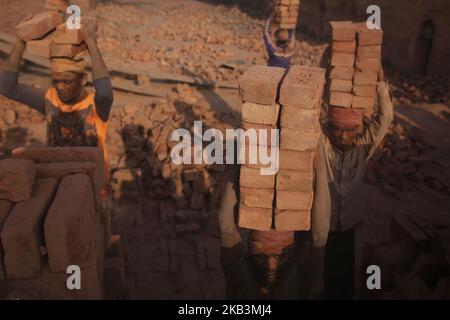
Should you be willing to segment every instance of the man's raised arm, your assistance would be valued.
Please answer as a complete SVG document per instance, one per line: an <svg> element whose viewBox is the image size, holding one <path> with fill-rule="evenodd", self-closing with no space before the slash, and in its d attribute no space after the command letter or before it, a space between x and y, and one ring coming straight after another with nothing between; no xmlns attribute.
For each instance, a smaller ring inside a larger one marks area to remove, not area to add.
<svg viewBox="0 0 450 320"><path fill-rule="evenodd" d="M105 123L108 119L113 100L113 92L111 80L107 69L98 47L96 33L96 21L91 18L82 18L82 27L84 38L90 54L92 66L92 74L94 86L96 90L95 99L97 113Z"/></svg>
<svg viewBox="0 0 450 320"><path fill-rule="evenodd" d="M27 105L35 109L45 115L45 90L31 86L18 83L18 76L22 57L26 47L26 43L19 38L15 43L12 51L5 63L3 69L0 73L0 94L1 94L11 99Z"/></svg>

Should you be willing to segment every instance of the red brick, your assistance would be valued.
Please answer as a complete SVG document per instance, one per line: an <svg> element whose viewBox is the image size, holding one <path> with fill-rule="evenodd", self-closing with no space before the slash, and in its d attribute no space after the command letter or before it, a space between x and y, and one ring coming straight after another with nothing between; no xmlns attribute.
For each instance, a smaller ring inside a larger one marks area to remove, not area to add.
<svg viewBox="0 0 450 320"><path fill-rule="evenodd" d="M332 46L332 52L348 53L353 54L355 53L356 49L356 41L354 40L352 41L333 41Z"/></svg>
<svg viewBox="0 0 450 320"><path fill-rule="evenodd" d="M256 132L258 138L257 139L257 143L253 145L267 146L271 146L271 135L272 129L277 129L275 125L274 126L261 124L257 124L245 122L242 122L242 128L245 130L254 129ZM260 140L260 130L262 131L266 131L266 133L267 139L264 141ZM252 144L252 141L248 143Z"/></svg>
<svg viewBox="0 0 450 320"><path fill-rule="evenodd" d="M97 147L20 147L12 150L12 155L14 158L30 160L36 163L70 162L98 162L101 156L102 156Z"/></svg>
<svg viewBox="0 0 450 320"><path fill-rule="evenodd" d="M266 208L270 209L273 207L274 189L262 189L250 188L240 187L240 204L252 208Z"/></svg>
<svg viewBox="0 0 450 320"><path fill-rule="evenodd" d="M192 209L196 209L199 210L204 208L205 194L203 193L194 192L192 195L191 200L190 206Z"/></svg>
<svg viewBox="0 0 450 320"><path fill-rule="evenodd" d="M98 259L101 254L95 249L99 246L95 241L91 241L90 249L89 247L88 252L88 260L79 264L81 271L82 276L81 279L81 290L73 290L73 295L75 299L82 300L99 300L104 299L103 272L103 263L100 271Z"/></svg>
<svg viewBox="0 0 450 320"><path fill-rule="evenodd" d="M253 229L255 230L268 231L271 229L272 221L272 215L273 209L251 208L241 205L239 208L239 226L242 228Z"/></svg>
<svg viewBox="0 0 450 320"><path fill-rule="evenodd" d="M198 223L194 222L190 223L178 224L175 226L175 231L177 235L180 234L182 235L185 234L189 233L198 232L200 231L200 226ZM170 241L169 244L170 246Z"/></svg>
<svg viewBox="0 0 450 320"><path fill-rule="evenodd" d="M355 40L356 31L355 28L354 24L350 21L330 21L330 25L332 30L332 37L334 41L351 41Z"/></svg>
<svg viewBox="0 0 450 320"><path fill-rule="evenodd" d="M241 108L242 116L242 120L246 122L260 124L272 125L276 125L278 118L280 106L278 104L268 105L258 104L249 102L245 102Z"/></svg>
<svg viewBox="0 0 450 320"><path fill-rule="evenodd" d="M348 92L348 93L352 92L353 82L350 80L332 79L330 85L330 91L339 92Z"/></svg>
<svg viewBox="0 0 450 320"><path fill-rule="evenodd" d="M357 60L356 65L356 69L361 72L378 72L380 69L381 64L380 59L376 58L370 58L368 59L361 59Z"/></svg>
<svg viewBox="0 0 450 320"><path fill-rule="evenodd" d="M26 49L27 53L33 55L45 58L49 58L50 56L50 47L53 40L52 37L48 36L46 38L39 40L31 40L27 42Z"/></svg>
<svg viewBox="0 0 450 320"><path fill-rule="evenodd" d="M374 72L356 72L355 75L354 81L354 85L371 85L376 86L378 79L378 74Z"/></svg>
<svg viewBox="0 0 450 320"><path fill-rule="evenodd" d="M112 190L117 191L139 191L139 188L141 176L141 169L118 169L113 172L111 179L111 186Z"/></svg>
<svg viewBox="0 0 450 320"><path fill-rule="evenodd" d="M283 170L311 171L313 170L313 162L315 151L304 151L306 152L287 150L280 150L280 169Z"/></svg>
<svg viewBox="0 0 450 320"><path fill-rule="evenodd" d="M44 4L44 8L47 10L57 11L65 13L68 6L69 6L68 1L64 0L46 0Z"/></svg>
<svg viewBox="0 0 450 320"><path fill-rule="evenodd" d="M376 86L372 85L373 86L365 85L356 85L354 86L353 87L353 93L355 96L366 97L375 97L376 95Z"/></svg>
<svg viewBox="0 0 450 320"><path fill-rule="evenodd" d="M311 211L301 211L279 210L275 210L275 214L274 218L275 222L275 229L278 231L309 231L311 226Z"/></svg>
<svg viewBox="0 0 450 320"><path fill-rule="evenodd" d="M306 132L299 130L286 128L281 130L280 137L280 148L283 149L299 151L316 150L318 142L320 136L320 132Z"/></svg>
<svg viewBox="0 0 450 320"><path fill-rule="evenodd" d="M296 27L296 20L294 24L294 21L291 22L281 23L279 27L279 28L284 29L295 29Z"/></svg>
<svg viewBox="0 0 450 320"><path fill-rule="evenodd" d="M5 267L8 279L31 279L39 277L43 264L40 250L40 246L44 245L44 238L42 232L42 225L46 214L56 191L58 185L56 179L50 178L46 179L37 179L31 198L26 201L18 203L11 212L5 224L1 233L2 244L5 252Z"/></svg>
<svg viewBox="0 0 450 320"><path fill-rule="evenodd" d="M29 199L34 181L36 176L36 169L32 161L19 159L7 159L3 160L0 160L0 199L9 200L13 202L20 202Z"/></svg>
<svg viewBox="0 0 450 320"><path fill-rule="evenodd" d="M247 102L251 102L259 104L274 105L276 101L279 84L284 75L285 71L283 68L260 66L251 66L239 80L240 93L243 100Z"/></svg>
<svg viewBox="0 0 450 320"><path fill-rule="evenodd" d="M275 0L276 4L283 6L291 6L298 7L300 3L300 0Z"/></svg>
<svg viewBox="0 0 450 320"><path fill-rule="evenodd" d="M354 54L346 53L334 52L332 55L331 61L331 65L334 66L338 66L353 67L355 63L355 56Z"/></svg>
<svg viewBox="0 0 450 320"><path fill-rule="evenodd" d="M330 73L330 79L336 79L349 80L353 80L354 74L354 70L353 66L349 67L339 66L333 66Z"/></svg>
<svg viewBox="0 0 450 320"><path fill-rule="evenodd" d="M35 15L32 19L31 19L20 24L16 26L16 33L18 37L24 41L27 41L41 38L42 37L62 23L62 19L58 12L52 11L49 11Z"/></svg>
<svg viewBox="0 0 450 320"><path fill-rule="evenodd" d="M319 110L311 109L306 109L286 106L282 106L281 111L281 119L280 123L282 128L286 128L297 129L306 132L320 132L320 125L319 120L320 114Z"/></svg>
<svg viewBox="0 0 450 320"><path fill-rule="evenodd" d="M61 32L56 38L55 36L54 43L57 44L70 44L77 45L81 44L84 40L83 34L81 30L82 29L66 29L65 24L61 26L58 26L58 30L61 30Z"/></svg>
<svg viewBox="0 0 450 320"><path fill-rule="evenodd" d="M353 100L352 107L352 108L365 109L369 109L374 107L375 101L375 97L363 97L355 96Z"/></svg>
<svg viewBox="0 0 450 320"><path fill-rule="evenodd" d="M242 165L241 164L240 173L240 186L250 188L273 189L275 186L275 175L262 175L259 169L252 168Z"/></svg>
<svg viewBox="0 0 450 320"><path fill-rule="evenodd" d="M381 57L381 46L379 45L375 45L371 46L358 46L357 55L357 59L368 59L373 58L380 59Z"/></svg>
<svg viewBox="0 0 450 320"><path fill-rule="evenodd" d="M68 175L71 175L79 173L84 173L88 175L91 179L95 197L99 203L100 199L100 194L103 189L104 185L104 170L98 166L101 162L96 163L90 162L59 162L55 163L41 163L35 165L36 169L36 178L45 178L52 177L57 179L61 179Z"/></svg>
<svg viewBox="0 0 450 320"><path fill-rule="evenodd" d="M15 205L11 202L6 200L0 200L0 232L1 232L6 221L9 216L10 213L14 206ZM4 269L4 262L3 264L4 258L3 246L1 243L1 237L0 239L0 281L2 280L6 280L6 273Z"/></svg>
<svg viewBox="0 0 450 320"><path fill-rule="evenodd" d="M211 188L211 179L209 176L207 171L202 171L201 174L201 178L194 181L193 182L193 190L194 192L205 193Z"/></svg>
<svg viewBox="0 0 450 320"><path fill-rule="evenodd" d="M255 159L256 163L251 163L249 162L253 159L250 159L250 150L252 146L248 145L246 145L245 152L245 160L243 164L247 167L260 169L261 168L268 168L271 166L270 162L265 164L263 164L259 155L259 153L258 149L254 149L255 154L253 154L257 157ZM268 152L267 150L269 156L272 154L270 153L276 151L271 149L273 148L268 148Z"/></svg>
<svg viewBox="0 0 450 320"><path fill-rule="evenodd" d="M371 30L367 28L366 23L363 23L358 26L357 35L358 45L360 46L373 45L381 45L383 40L383 31L380 29L375 29Z"/></svg>
<svg viewBox="0 0 450 320"><path fill-rule="evenodd" d="M88 50L87 49L86 45L83 43L78 45L68 44L58 44L52 43L50 46L50 56L53 57L57 57L72 58L84 51Z"/></svg>
<svg viewBox="0 0 450 320"><path fill-rule="evenodd" d="M94 9L97 5L98 0L69 0L70 4L74 4L79 6L81 11L81 15L83 16L90 10Z"/></svg>
<svg viewBox="0 0 450 320"><path fill-rule="evenodd" d="M76 174L67 176L62 179L53 203L49 210L44 224L45 240L47 248L50 270L53 272L64 272L68 265L81 263L87 261L91 242L94 237L94 233L97 229L97 223L94 198L91 181L86 174Z"/></svg>
<svg viewBox="0 0 450 320"><path fill-rule="evenodd" d="M296 191L305 192L311 192L313 187L313 171L301 171L287 170L281 169L277 175L276 180L276 190Z"/></svg>
<svg viewBox="0 0 450 320"><path fill-rule="evenodd" d="M311 210L312 206L313 198L313 192L305 192L289 191L277 190L276 195L276 209L286 210L305 211Z"/></svg>
<svg viewBox="0 0 450 320"><path fill-rule="evenodd" d="M345 107L349 108L352 106L353 96L351 93L334 92L330 92L330 105L332 106Z"/></svg>
<svg viewBox="0 0 450 320"><path fill-rule="evenodd" d="M318 108L323 92L324 79L325 75L325 70L321 68L298 66L300 65L294 65L289 70L281 85L279 101L281 105L286 106L305 108L309 109Z"/></svg>

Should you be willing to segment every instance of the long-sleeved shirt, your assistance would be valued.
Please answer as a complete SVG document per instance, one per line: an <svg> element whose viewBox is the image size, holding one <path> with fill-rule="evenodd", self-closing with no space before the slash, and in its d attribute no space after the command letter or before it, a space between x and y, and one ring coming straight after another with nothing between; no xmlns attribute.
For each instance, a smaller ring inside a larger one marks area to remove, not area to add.
<svg viewBox="0 0 450 320"><path fill-rule="evenodd" d="M263 32L263 37L264 41L269 57L268 62L268 66L279 67L287 69L290 67L291 60L296 50L290 50L289 52L283 53L274 45L271 39L269 31L269 27L272 22L273 17L270 17L266 22ZM295 33L292 31L290 31L291 42L295 41Z"/></svg>
<svg viewBox="0 0 450 320"><path fill-rule="evenodd" d="M388 85L384 82L380 82L377 89L378 93L378 106L379 112L374 119L366 129L362 136L358 137L353 145L344 151L342 151L333 146L332 142L325 135L323 141L325 152L326 166L328 174L330 195L331 195L331 214L330 231L344 231L352 229L362 220L363 202L362 192L366 165L368 161L382 141L388 130L393 119L393 105L390 96Z"/></svg>
<svg viewBox="0 0 450 320"><path fill-rule="evenodd" d="M283 269L279 270L279 276L273 288L269 293L269 299L307 299L311 297L312 289L320 274L324 249L328 236L330 216L330 198L324 158L324 151L323 146L319 146L316 158L314 162L314 197L311 215L311 230L307 232L296 232L297 254L291 257ZM227 297L231 299L255 299L262 298L258 281L251 258L244 253L242 244L241 240L229 247L222 245L221 261L226 280ZM236 230L234 217L238 215L239 199L239 168L235 167L226 185L223 197L220 216L225 217L220 220L222 230ZM222 232L222 237L236 237L232 233ZM233 243L232 239L222 239L222 243Z"/></svg>

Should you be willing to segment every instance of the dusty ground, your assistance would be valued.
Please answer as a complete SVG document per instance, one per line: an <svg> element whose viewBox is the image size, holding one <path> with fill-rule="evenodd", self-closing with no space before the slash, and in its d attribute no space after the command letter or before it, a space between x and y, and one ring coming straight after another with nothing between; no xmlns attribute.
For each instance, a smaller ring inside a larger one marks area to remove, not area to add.
<svg viewBox="0 0 450 320"><path fill-rule="evenodd" d="M174 74L195 75L209 80L234 81L249 64L265 64L266 55L262 44L261 33L263 21L249 16L238 9L214 5L205 1L183 0L172 0L124 1L102 3L92 14L100 18L99 43L107 61L140 62ZM174 226L170 224L160 224L155 201L147 199L143 194L131 200L125 200L118 204L114 229L121 234L126 254L128 297L132 299L158 299L179 298L183 299L224 298L224 279L218 263L220 248L218 236L216 211L209 212L209 218L199 233L176 237L180 255L179 271L174 273L164 271L164 262L159 248L161 240L174 237ZM362 195L366 200L366 224L359 231L359 244L364 238L376 243L388 236L389 214L406 213L420 220L426 226L450 225L449 213L450 196L444 193L442 199L432 201L423 194L408 186L392 194L385 193L381 184L368 185ZM394 74L387 72L395 96L396 120L406 127L415 126L426 132L426 139L434 147L431 157L440 163L440 171L444 177L450 177L450 136L448 96L436 99L441 103L428 103L435 100L433 96L426 97ZM232 114L233 125L239 125L240 100L237 90L212 90L199 90L213 111ZM13 1L0 0L1 13L0 32L12 33L14 24L25 16L28 11L40 12L43 1ZM42 144L45 135L44 124L35 113L29 112L30 121L35 119L34 126L29 127L26 119L17 125L19 131L1 140L3 150L25 143ZM299 52L295 58L296 63L317 66L326 44L316 43L300 35ZM198 266L195 249L197 241L204 241L218 266L214 270L202 271ZM153 98L115 91L114 109L140 104L149 105ZM32 72L28 69L22 76L22 81L44 87L49 85L48 78ZM1 107L14 108L21 114L28 112L27 108L10 102L0 96ZM156 89L169 94L174 92L174 84L151 84ZM358 258L362 256L362 245L358 245ZM28 126L28 133L21 134L20 128L26 131ZM364 284L358 279L357 287Z"/></svg>

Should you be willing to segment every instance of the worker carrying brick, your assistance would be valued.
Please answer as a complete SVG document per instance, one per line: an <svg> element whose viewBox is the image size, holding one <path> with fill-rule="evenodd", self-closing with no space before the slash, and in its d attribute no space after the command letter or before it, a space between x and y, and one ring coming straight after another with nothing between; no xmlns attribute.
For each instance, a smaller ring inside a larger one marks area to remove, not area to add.
<svg viewBox="0 0 450 320"><path fill-rule="evenodd" d="M274 16L272 14L267 20L264 27L263 34L264 41L269 57L268 62L268 66L279 67L287 69L290 66L292 58L295 53L295 30L291 30L279 28L275 30L272 26Z"/></svg>
<svg viewBox="0 0 450 320"><path fill-rule="evenodd" d="M228 299L311 299L322 269L323 256L329 230L330 212L330 198L326 173L323 148L319 147L314 160L314 196L311 217L311 231L298 232L282 231L264 231L250 230L248 245L248 254L245 253L242 239L235 222L239 209L239 166L230 168L226 180L226 186L221 205L219 216L221 235L221 263L226 281L226 294Z"/></svg>
<svg viewBox="0 0 450 320"><path fill-rule="evenodd" d="M81 22L81 32L91 57L93 82L95 89L95 94L89 93L84 88L87 80L85 67L86 63L81 54L79 54L73 58L52 58L50 63L52 86L46 90L23 84L18 83L19 68L26 45L26 41L21 40L27 36L18 37L13 50L8 58L0 75L0 93L9 98L27 105L43 114L47 120L47 146L95 146L99 148L104 160L105 183L102 197L106 199L108 188L108 179L109 173L105 142L107 123L113 99L112 84L108 72L97 45L95 20L83 18Z"/></svg>
<svg viewBox="0 0 450 320"><path fill-rule="evenodd" d="M324 140L324 145L327 174L329 181L331 200L331 211L330 232L325 252L324 265L324 298L331 299L353 299L355 247L355 230L362 220L363 206L363 187L366 164L387 133L393 119L393 104L388 85L384 80L382 68L378 76L377 94L378 114L370 121L363 121L363 109L329 107L327 134Z"/></svg>

